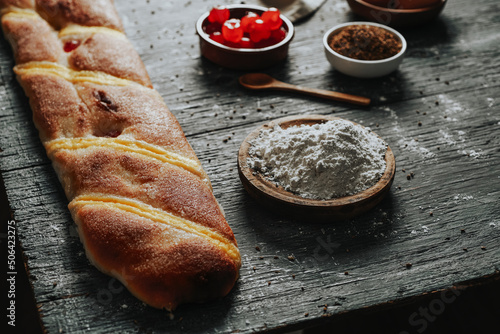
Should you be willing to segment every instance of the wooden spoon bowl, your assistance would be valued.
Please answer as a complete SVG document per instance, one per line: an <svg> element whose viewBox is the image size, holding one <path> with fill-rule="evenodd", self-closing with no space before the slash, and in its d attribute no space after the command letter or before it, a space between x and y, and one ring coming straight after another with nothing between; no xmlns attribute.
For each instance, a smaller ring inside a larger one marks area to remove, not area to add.
<svg viewBox="0 0 500 334"><path fill-rule="evenodd" d="M352 218L373 208L388 194L394 178L396 165L392 150L388 147L385 156L386 168L380 180L373 186L359 193L349 196L327 200L317 200L304 198L290 192L270 181L261 174L250 168L247 162L249 155L250 142L258 136L262 130L272 128L278 124L283 128L301 125L311 125L341 119L337 117L321 115L308 115L306 116L290 116L271 121L257 128L248 135L241 145L238 154L238 170L241 182L248 193L262 205L287 215L299 216L304 219L321 220L343 220ZM360 127L358 123L351 122Z"/></svg>

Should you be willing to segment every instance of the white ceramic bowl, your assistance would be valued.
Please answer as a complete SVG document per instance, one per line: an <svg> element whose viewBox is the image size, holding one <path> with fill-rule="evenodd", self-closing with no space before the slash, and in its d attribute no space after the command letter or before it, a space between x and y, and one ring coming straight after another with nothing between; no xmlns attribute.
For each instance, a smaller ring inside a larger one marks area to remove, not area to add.
<svg viewBox="0 0 500 334"><path fill-rule="evenodd" d="M360 78L372 78L384 76L392 72L398 68L402 61L407 47L406 41L400 33L392 28L381 24L370 22L350 22L335 26L329 30L324 34L323 41L326 56L328 60L335 69L347 75ZM330 38L344 28L353 25L367 25L379 27L389 31L400 39L402 46L400 52L393 56L392 57L380 60L358 60L344 56L334 51L329 45Z"/></svg>

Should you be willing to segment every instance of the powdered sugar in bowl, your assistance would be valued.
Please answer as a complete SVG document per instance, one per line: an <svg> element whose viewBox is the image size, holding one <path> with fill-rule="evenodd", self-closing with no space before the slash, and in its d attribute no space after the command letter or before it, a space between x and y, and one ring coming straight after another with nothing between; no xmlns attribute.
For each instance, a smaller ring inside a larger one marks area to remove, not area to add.
<svg viewBox="0 0 500 334"><path fill-rule="evenodd" d="M368 129L358 124L332 116L309 115L287 117L272 121L258 128L249 135L241 145L238 157L238 167L240 178L246 190L262 204L284 212L317 218L348 219L367 211L380 202L390 189L395 173L395 161L392 151L382 139Z"/></svg>

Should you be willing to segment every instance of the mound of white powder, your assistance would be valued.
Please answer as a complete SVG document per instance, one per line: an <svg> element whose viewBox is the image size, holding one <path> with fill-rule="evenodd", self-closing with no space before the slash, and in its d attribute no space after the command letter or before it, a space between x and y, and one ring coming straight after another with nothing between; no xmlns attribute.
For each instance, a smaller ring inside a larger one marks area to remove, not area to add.
<svg viewBox="0 0 500 334"><path fill-rule="evenodd" d="M331 120L322 124L294 126L284 129L279 126L261 131L260 135L250 142L249 155L247 162L250 168L262 174L268 179L278 184L288 191L305 198L325 200L356 194L373 186L383 174L386 167L384 158L387 148L387 144L368 129L354 124L345 120Z"/></svg>

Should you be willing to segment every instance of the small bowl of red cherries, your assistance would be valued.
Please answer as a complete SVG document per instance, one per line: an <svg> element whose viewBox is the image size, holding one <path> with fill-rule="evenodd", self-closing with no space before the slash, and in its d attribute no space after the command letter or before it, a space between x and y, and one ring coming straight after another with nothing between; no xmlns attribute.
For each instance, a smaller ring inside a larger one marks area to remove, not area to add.
<svg viewBox="0 0 500 334"><path fill-rule="evenodd" d="M199 37L201 54L209 60L223 67L240 70L252 70L266 68L281 62L287 57L289 44L294 34L294 27L290 20L280 13L278 9L245 4L238 5L216 6L201 16L196 23L196 30Z"/></svg>

